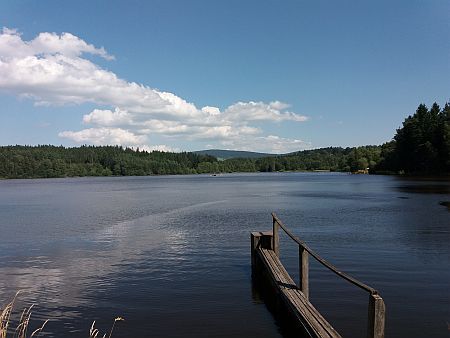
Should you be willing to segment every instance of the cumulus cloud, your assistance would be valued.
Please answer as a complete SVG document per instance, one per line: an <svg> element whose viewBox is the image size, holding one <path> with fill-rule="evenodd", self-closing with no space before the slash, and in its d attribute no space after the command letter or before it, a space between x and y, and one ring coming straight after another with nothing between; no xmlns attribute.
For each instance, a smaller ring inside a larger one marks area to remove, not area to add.
<svg viewBox="0 0 450 338"><path fill-rule="evenodd" d="M117 108L116 107L114 111L109 110L105 110L95 109L90 113L83 116L83 123L88 124L92 124L102 126L116 126L129 124L133 121L131 117L127 111Z"/></svg>
<svg viewBox="0 0 450 338"><path fill-rule="evenodd" d="M258 120L265 121L263 120L278 121L288 120L302 122L307 120L307 116L302 116L292 112L287 111L283 112L283 110L290 107L289 105L278 101L268 103L251 101L249 102L239 102L232 105L227 108L224 112L230 120L236 120L254 121Z"/></svg>
<svg viewBox="0 0 450 338"><path fill-rule="evenodd" d="M284 138L274 135L268 135L268 136L240 137L223 140L219 143L226 149L235 149L237 148L242 150L253 151L282 154L312 148L312 144L299 139Z"/></svg>
<svg viewBox="0 0 450 338"><path fill-rule="evenodd" d="M114 73L85 58L85 54L91 54L107 60L115 59L103 47L99 48L70 33L41 33L27 42L17 30L3 28L0 35L0 90L8 92L34 100L36 105L57 105L91 103L97 104L107 108L95 109L84 115L83 122L88 128L77 131L60 131L59 136L79 143L104 144L118 144L149 149L156 146L146 146L150 135L155 134L180 140L206 140L238 149L260 150L267 148L282 152L293 147L306 147L303 141L264 135L264 130L251 124L258 121L275 122L289 121L298 122L306 121L307 117L288 110L291 105L278 101L266 103L258 101L238 102L231 105L222 110L213 106L198 107L175 94L121 79ZM158 149L174 149L167 146L160 145Z"/></svg>
<svg viewBox="0 0 450 338"><path fill-rule="evenodd" d="M144 145L136 146L131 147L136 150L138 149L141 151L145 151L150 152L154 151L169 152L178 152L182 151L180 149L176 147L172 147L165 145L156 145L152 146Z"/></svg>
<svg viewBox="0 0 450 338"><path fill-rule="evenodd" d="M90 128L79 131L64 131L59 133L59 136L62 137L69 138L79 143L91 143L95 145L119 145L130 146L146 142L147 138L145 135L136 135L129 131L119 128Z"/></svg>
<svg viewBox="0 0 450 338"><path fill-rule="evenodd" d="M18 58L33 55L61 54L71 57L79 56L83 53L88 53L100 56L108 60L113 60L115 57L108 54L103 47L98 48L69 33L65 33L58 35L55 33L41 33L34 39L28 42L22 40L20 33L16 29L3 28L2 33L0 36L0 56L5 57Z"/></svg>

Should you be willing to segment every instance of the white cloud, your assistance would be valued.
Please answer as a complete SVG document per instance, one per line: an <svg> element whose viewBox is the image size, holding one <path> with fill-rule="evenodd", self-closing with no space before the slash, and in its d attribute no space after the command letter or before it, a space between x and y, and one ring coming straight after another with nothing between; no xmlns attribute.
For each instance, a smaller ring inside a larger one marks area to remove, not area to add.
<svg viewBox="0 0 450 338"><path fill-rule="evenodd" d="M2 33L0 36L0 55L3 57L18 58L33 55L41 55L60 54L72 57L79 56L83 53L87 53L100 56L108 60L112 60L115 58L108 54L103 47L97 48L92 45L87 43L81 39L69 33L65 33L58 35L55 33L41 33L34 39L30 41L23 41L19 32L15 29L3 28Z"/></svg>
<svg viewBox="0 0 450 338"><path fill-rule="evenodd" d="M269 151L273 153L285 153L297 151L301 149L308 149L312 147L311 143L296 139L283 138L278 136L272 135L268 135L270 136L263 137L263 144L267 144Z"/></svg>
<svg viewBox="0 0 450 338"><path fill-rule="evenodd" d="M203 112L211 116L219 116L221 112L220 113L220 109L216 107L206 106L202 108L202 112Z"/></svg>
<svg viewBox="0 0 450 338"><path fill-rule="evenodd" d="M213 140L232 139L238 137L242 137L250 135L256 135L262 132L260 129L248 126L242 126L225 125L221 126L217 126L197 127L191 137L191 139L204 139Z"/></svg>
<svg viewBox="0 0 450 338"><path fill-rule="evenodd" d="M127 111L119 109L120 108L115 108L115 111L107 110L94 109L90 114L84 115L83 119L83 123L88 124L92 124L102 126L117 126L126 124L130 124L132 121L131 117Z"/></svg>
<svg viewBox="0 0 450 338"><path fill-rule="evenodd" d="M255 102L252 101L248 102L239 102L228 107L224 112L229 119L234 120L257 121L255 120L280 121L288 120L302 122L307 120L306 116L299 115L295 113L283 110L290 106L286 104L278 101L272 102L267 104L263 102Z"/></svg>
<svg viewBox="0 0 450 338"><path fill-rule="evenodd" d="M282 154L312 148L311 143L298 139L283 138L275 135L268 135L270 136L240 137L223 140L219 143L226 149L238 149L250 151L273 153Z"/></svg>
<svg viewBox="0 0 450 338"><path fill-rule="evenodd" d="M71 131L64 131L59 133L59 136L62 137L71 139L79 143L91 143L95 145L119 145L130 146L147 142L147 137L144 135L136 135L130 131L119 128L89 128L77 132Z"/></svg>
<svg viewBox="0 0 450 338"><path fill-rule="evenodd" d="M135 150L139 149L140 151L144 151L151 152L157 150L155 151L170 152L178 152L182 151L178 148L171 147L166 145L156 145L152 146L144 145L136 146L131 147Z"/></svg>
<svg viewBox="0 0 450 338"><path fill-rule="evenodd" d="M264 130L251 124L257 121L274 122L288 121L299 122L307 121L307 117L287 110L291 106L278 100L268 103L251 101L234 103L222 111L217 107L207 106L200 108L172 93L159 90L120 78L114 73L104 69L83 55L90 54L109 60L115 59L103 47L98 48L71 34L41 33L30 41L24 41L19 31L3 28L0 37L0 90L8 92L34 100L37 105L57 105L91 103L98 104L106 108L93 110L83 117L83 123L91 127L77 131L62 131L59 136L80 143L105 144L118 144L129 146L145 145L149 135L156 134L180 140L206 140L238 149L247 148L251 150L264 147L263 142L272 143L266 147L282 152L295 146L301 147L306 145L302 141L280 138L276 140L269 136L264 136ZM170 149L165 145L160 149Z"/></svg>

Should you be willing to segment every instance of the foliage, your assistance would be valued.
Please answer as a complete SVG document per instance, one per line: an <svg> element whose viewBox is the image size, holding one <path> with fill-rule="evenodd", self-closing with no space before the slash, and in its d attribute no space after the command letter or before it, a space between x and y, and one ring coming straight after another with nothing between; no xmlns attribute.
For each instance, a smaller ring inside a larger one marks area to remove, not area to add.
<svg viewBox="0 0 450 338"><path fill-rule="evenodd" d="M392 141L387 143L382 146L382 155L383 159L376 168L377 171L382 171L403 172L409 174L446 174L450 173L450 104L446 103L444 108L441 110L437 103L434 103L430 110L423 104L419 105L414 115L409 116L405 119L401 128L397 129L397 132Z"/></svg>
<svg viewBox="0 0 450 338"><path fill-rule="evenodd" d="M114 146L84 146L76 148L69 148L45 145L41 146L12 146L0 147L0 178L40 178L86 176L136 176L170 174L222 173L229 172L258 172L327 170L332 171L354 171L376 165L380 158L381 148L377 146L368 146L353 148L325 148L262 158L234 158L222 161L218 161L215 157L191 153L174 153L135 151L131 149Z"/></svg>
<svg viewBox="0 0 450 338"><path fill-rule="evenodd" d="M83 146L76 148L66 148L61 146L42 145L38 146L12 146L0 147L0 178L40 178L86 176L131 176L169 174L186 174L197 173L198 163L218 162L214 157L189 153L167 153L156 151L150 153L116 146L104 146L100 147L90 146Z"/></svg>
<svg viewBox="0 0 450 338"><path fill-rule="evenodd" d="M255 159L232 159L221 162L223 166L223 171L227 172L242 171L257 171L264 172L287 171L312 171L316 170L335 171L356 171L361 169L365 169L371 165L375 165L380 158L381 148L377 146L366 146L362 147L348 148L333 147L302 151L290 154L273 157L267 157Z"/></svg>

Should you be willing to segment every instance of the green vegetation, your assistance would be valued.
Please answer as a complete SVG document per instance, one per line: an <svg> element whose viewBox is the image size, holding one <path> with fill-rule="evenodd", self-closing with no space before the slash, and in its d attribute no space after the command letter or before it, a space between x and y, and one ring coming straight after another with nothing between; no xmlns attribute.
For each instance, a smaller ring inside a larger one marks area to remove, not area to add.
<svg viewBox="0 0 450 338"><path fill-rule="evenodd" d="M246 172L306 171L321 170L352 172L363 171L369 168L371 172L380 173L385 172L415 174L450 174L450 103L446 104L442 111L435 102L430 110L421 103L414 115L405 119L402 126L391 141L380 146L367 146L348 148L333 147L302 151L290 154L261 157L231 158L220 161L211 155L198 153L168 153L156 151L150 153L117 146L83 146L76 148L69 148L48 145L34 146L8 146L0 147L0 178L37 178L87 176L142 176L147 175Z"/></svg>
<svg viewBox="0 0 450 338"><path fill-rule="evenodd" d="M231 159L220 162L218 166L220 172L253 172L257 171L264 172L287 171L309 171L318 170L341 171L355 171L365 169L371 164L374 166L380 160L381 148L378 146L363 146L365 147L347 148L333 147L302 151L286 155L282 155L253 159L238 159L240 158Z"/></svg>
<svg viewBox="0 0 450 338"><path fill-rule="evenodd" d="M216 158L209 156L199 155L191 153L167 153L156 151L150 153L116 146L104 146L100 147L88 146L83 146L76 148L69 148L45 145L41 146L12 146L0 147L0 178L40 178L86 176L130 176L172 174L188 174L197 173L197 168L200 163L217 162Z"/></svg>
<svg viewBox="0 0 450 338"><path fill-rule="evenodd" d="M224 173L229 172L258 172L326 170L335 171L353 171L366 168L371 165L375 165L380 159L381 147L377 146L371 146L352 148L327 148L304 151L292 154L261 158L234 158L222 161L218 161L215 157L191 153L167 153L155 151L150 153L116 146L83 146L76 148L67 148L60 146L43 145L41 146L10 146L0 147L0 178L40 178L86 176L136 176L170 174Z"/></svg>
<svg viewBox="0 0 450 338"><path fill-rule="evenodd" d="M450 174L450 103L446 103L442 110L435 102L430 110L423 104L419 105L414 115L407 117L403 123L402 127L398 129L392 141L387 143L382 146L382 160L376 167L376 171L381 171L400 172L408 174Z"/></svg>

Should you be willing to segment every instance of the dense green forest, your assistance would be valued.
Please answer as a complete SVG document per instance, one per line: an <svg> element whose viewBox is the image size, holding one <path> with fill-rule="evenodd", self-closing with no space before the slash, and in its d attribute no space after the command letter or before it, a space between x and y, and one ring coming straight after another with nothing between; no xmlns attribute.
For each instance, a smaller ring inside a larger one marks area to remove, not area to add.
<svg viewBox="0 0 450 338"><path fill-rule="evenodd" d="M168 153L156 151L149 153L116 146L83 146L75 148L66 148L61 146L41 145L39 146L12 146L0 147L0 177L7 178L61 177L86 176L127 176L173 174L188 174L197 173L196 169L200 163L204 163L218 161L214 157L189 153Z"/></svg>
<svg viewBox="0 0 450 338"><path fill-rule="evenodd" d="M131 149L117 146L83 146L75 148L67 148L60 146L43 145L37 146L15 146L0 147L0 178L72 177L77 176L114 176L180 174L213 173L238 172L258 172L322 170L341 171L352 171L365 168L371 165L375 165L380 159L381 147L375 146L352 148L326 148L299 152L294 154L254 159L248 158L236 158L220 161L211 156L192 153L175 153L135 151Z"/></svg>
<svg viewBox="0 0 450 338"><path fill-rule="evenodd" d="M446 103L442 110L435 102L429 110L424 104L419 105L414 115L406 117L402 127L398 129L392 141L382 145L381 160L375 168L379 172L384 170L409 174L450 174L450 103Z"/></svg>
<svg viewBox="0 0 450 338"><path fill-rule="evenodd" d="M350 172L365 171L368 167L371 173L442 174L450 174L450 106L448 102L442 110L436 103L429 109L421 103L414 115L407 117L392 140L380 146L366 146L349 148L333 147L301 151L291 154L257 158L232 158L221 161L212 156L195 153L169 153L156 151L150 152L135 150L118 146L84 146L73 148L66 148L62 146L43 145L35 146L8 146L0 147L0 178L34 178L92 176L139 176L148 175L247 172L303 171L322 170Z"/></svg>

